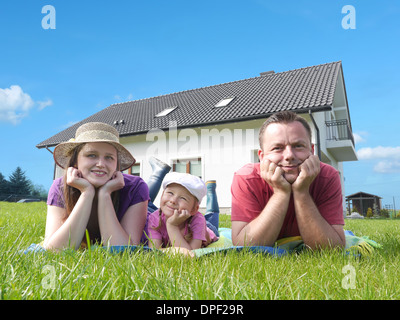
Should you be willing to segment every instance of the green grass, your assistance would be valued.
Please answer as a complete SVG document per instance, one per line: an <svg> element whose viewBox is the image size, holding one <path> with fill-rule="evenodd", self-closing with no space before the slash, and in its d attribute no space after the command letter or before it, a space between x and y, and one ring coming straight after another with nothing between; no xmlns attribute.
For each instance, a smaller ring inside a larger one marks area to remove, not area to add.
<svg viewBox="0 0 400 320"><path fill-rule="evenodd" d="M351 230L358 235L366 235L383 245L373 256L358 258L344 254L338 250L315 252L308 251L279 258L246 252L208 255L195 259L181 256L141 252L111 254L99 248L89 251L65 251L61 253L40 253L23 255L19 252L25 249L32 243L38 243L43 240L45 226L46 208L45 203L15 204L0 202L0 299L186 299L247 299L251 300L284 299L400 299L400 288L397 283L400 276L400 220L346 220L346 229ZM350 266L354 272L354 289L347 289L342 285L348 273L341 272L345 266ZM221 227L230 227L230 216L220 216Z"/></svg>

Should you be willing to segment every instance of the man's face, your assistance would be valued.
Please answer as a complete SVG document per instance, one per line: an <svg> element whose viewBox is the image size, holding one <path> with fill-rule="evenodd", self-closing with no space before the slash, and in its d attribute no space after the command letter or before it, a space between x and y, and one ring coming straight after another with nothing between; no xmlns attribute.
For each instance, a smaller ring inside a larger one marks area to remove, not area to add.
<svg viewBox="0 0 400 320"><path fill-rule="evenodd" d="M283 169L285 179L290 183L294 182L299 174L299 167L309 156L313 154L313 146L311 143L309 134L303 125L298 120L287 124L281 123L272 123L266 127L263 137L263 141L262 150L259 151L259 157L261 162L264 158L266 158Z"/></svg>

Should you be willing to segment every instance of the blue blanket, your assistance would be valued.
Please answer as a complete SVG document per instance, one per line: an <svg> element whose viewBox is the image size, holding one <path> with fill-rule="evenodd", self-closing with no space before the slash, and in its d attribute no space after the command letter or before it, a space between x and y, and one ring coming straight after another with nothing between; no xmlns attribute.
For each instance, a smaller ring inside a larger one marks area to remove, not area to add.
<svg viewBox="0 0 400 320"><path fill-rule="evenodd" d="M232 251L238 252L245 251L279 257L303 250L305 247L304 243L300 237L293 237L281 239L277 241L274 247L266 246L233 246L231 239L231 229L227 228L219 228L220 237L219 240L204 248L193 250L194 256L199 257L210 254ZM383 246L365 236L360 237L355 235L350 231L345 230L346 244L344 251L347 254L352 254L356 256L365 256L373 254L374 250ZM139 250L143 252L158 252L163 253L163 251L144 246L117 246L101 247L104 249L112 253L119 253L127 251L132 252ZM31 244L23 253L43 252L47 251L39 244Z"/></svg>

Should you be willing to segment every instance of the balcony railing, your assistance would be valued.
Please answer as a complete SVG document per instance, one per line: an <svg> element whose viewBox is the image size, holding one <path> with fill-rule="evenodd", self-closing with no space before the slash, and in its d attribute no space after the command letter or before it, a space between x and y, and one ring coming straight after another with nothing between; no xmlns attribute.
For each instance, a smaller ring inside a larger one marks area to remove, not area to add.
<svg viewBox="0 0 400 320"><path fill-rule="evenodd" d="M354 147L354 138L348 123L347 119L342 119L344 120L340 120L326 121L327 135L327 140L351 140Z"/></svg>

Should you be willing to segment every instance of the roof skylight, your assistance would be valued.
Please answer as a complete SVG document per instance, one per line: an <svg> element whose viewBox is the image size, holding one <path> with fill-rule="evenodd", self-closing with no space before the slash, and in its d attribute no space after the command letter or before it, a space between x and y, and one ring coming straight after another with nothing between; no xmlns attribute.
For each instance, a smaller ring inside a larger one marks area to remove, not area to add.
<svg viewBox="0 0 400 320"><path fill-rule="evenodd" d="M230 98L225 98L218 102L218 103L214 106L218 108L220 107L224 107L228 105L235 97L228 97Z"/></svg>
<svg viewBox="0 0 400 320"><path fill-rule="evenodd" d="M173 107L164 109L164 110L155 115L155 117L163 117L167 115L177 108L177 106L175 106Z"/></svg>

